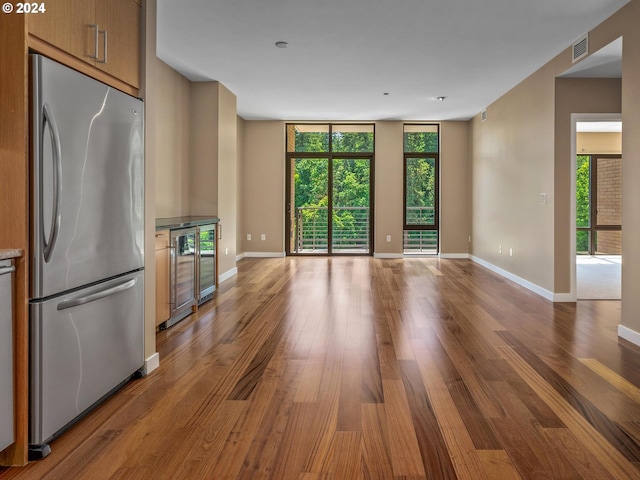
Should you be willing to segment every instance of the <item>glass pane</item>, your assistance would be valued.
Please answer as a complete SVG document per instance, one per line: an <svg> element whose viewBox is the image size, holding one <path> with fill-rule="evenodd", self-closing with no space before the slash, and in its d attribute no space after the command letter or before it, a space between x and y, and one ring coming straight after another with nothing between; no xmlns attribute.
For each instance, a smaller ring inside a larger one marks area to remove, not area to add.
<svg viewBox="0 0 640 480"><path fill-rule="evenodd" d="M596 163L597 167L597 225L622 225L622 163L621 158L598 158Z"/></svg>
<svg viewBox="0 0 640 480"><path fill-rule="evenodd" d="M576 245L576 254L589 254L589 244L590 232L586 230L577 230Z"/></svg>
<svg viewBox="0 0 640 480"><path fill-rule="evenodd" d="M369 253L370 215L370 159L334 159L333 164L333 203L332 226L332 252L345 253Z"/></svg>
<svg viewBox="0 0 640 480"><path fill-rule="evenodd" d="M406 225L435 225L435 209L436 193L435 188L436 184L435 163L435 158L406 158L406 183L405 187L406 195Z"/></svg>
<svg viewBox="0 0 640 480"><path fill-rule="evenodd" d="M211 226L204 226L200 227L200 263L199 267L200 283L200 291L205 293L206 296L209 290L213 291L215 283L215 228L212 224Z"/></svg>
<svg viewBox="0 0 640 480"><path fill-rule="evenodd" d="M374 151L374 129L373 125L334 125L332 129L332 152L349 152L347 153L364 152L366 153Z"/></svg>
<svg viewBox="0 0 640 480"><path fill-rule="evenodd" d="M287 126L287 152L329 152L329 125L296 124Z"/></svg>
<svg viewBox="0 0 640 480"><path fill-rule="evenodd" d="M437 254L438 248L438 232L435 230L405 230L403 233L403 253L408 254Z"/></svg>
<svg viewBox="0 0 640 480"><path fill-rule="evenodd" d="M404 153L437 153L439 150L438 125L404 125Z"/></svg>
<svg viewBox="0 0 640 480"><path fill-rule="evenodd" d="M576 182L576 211L577 227L590 227L590 161L591 157L587 155L577 155Z"/></svg>
<svg viewBox="0 0 640 480"><path fill-rule="evenodd" d="M618 230L615 231L598 231L596 234L596 254L603 255L622 255L622 232Z"/></svg>
<svg viewBox="0 0 640 480"><path fill-rule="evenodd" d="M328 160L315 158L293 158L292 179L293 190L292 194L293 205L291 222L292 228L291 236L292 242L291 251L297 253L328 253Z"/></svg>

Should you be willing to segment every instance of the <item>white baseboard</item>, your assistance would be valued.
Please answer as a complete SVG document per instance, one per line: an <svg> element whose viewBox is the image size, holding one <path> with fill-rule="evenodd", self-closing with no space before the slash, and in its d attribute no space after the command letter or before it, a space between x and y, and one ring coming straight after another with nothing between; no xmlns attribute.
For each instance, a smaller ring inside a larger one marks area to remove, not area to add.
<svg viewBox="0 0 640 480"><path fill-rule="evenodd" d="M235 267L226 272L220 275L219 274L218 282L221 283L238 274L238 269L239 268Z"/></svg>
<svg viewBox="0 0 640 480"><path fill-rule="evenodd" d="M441 253L440 252L439 257L443 259L468 259L470 258L470 254L466 253Z"/></svg>
<svg viewBox="0 0 640 480"><path fill-rule="evenodd" d="M287 255L286 254L285 252L246 252L243 254L243 258L283 258Z"/></svg>
<svg viewBox="0 0 640 480"><path fill-rule="evenodd" d="M145 371L147 375L159 367L160 362L159 358L159 354L160 353L156 352L153 354L145 360Z"/></svg>
<svg viewBox="0 0 640 480"><path fill-rule="evenodd" d="M374 253L374 258L381 259L400 259L404 258L403 254L399 253Z"/></svg>
<svg viewBox="0 0 640 480"><path fill-rule="evenodd" d="M514 274L472 255L471 259L475 262L513 282L524 287L548 300L555 302L558 301L570 301L568 300L557 300L556 298L566 294L555 294L537 285Z"/></svg>
<svg viewBox="0 0 640 480"><path fill-rule="evenodd" d="M622 325L618 325L618 336L636 345L640 346L640 333Z"/></svg>
<svg viewBox="0 0 640 480"><path fill-rule="evenodd" d="M576 295L573 295L569 293L553 293L553 296L552 301L556 303L574 303L578 300L577 299Z"/></svg>

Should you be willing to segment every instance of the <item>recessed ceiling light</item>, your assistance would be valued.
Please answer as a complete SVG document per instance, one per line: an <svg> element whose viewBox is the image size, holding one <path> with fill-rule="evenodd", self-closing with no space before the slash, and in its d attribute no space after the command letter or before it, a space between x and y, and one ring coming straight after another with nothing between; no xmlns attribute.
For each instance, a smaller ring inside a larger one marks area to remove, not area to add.
<svg viewBox="0 0 640 480"><path fill-rule="evenodd" d="M288 46L288 42L284 41L277 41L276 43L275 41L275 46L279 48L287 48Z"/></svg>
<svg viewBox="0 0 640 480"><path fill-rule="evenodd" d="M383 94L384 96L388 96L389 94L389 92L384 92Z"/></svg>
<svg viewBox="0 0 640 480"><path fill-rule="evenodd" d="M444 96L439 96L435 98L437 99L437 100L441 102L445 100L447 98Z"/></svg>

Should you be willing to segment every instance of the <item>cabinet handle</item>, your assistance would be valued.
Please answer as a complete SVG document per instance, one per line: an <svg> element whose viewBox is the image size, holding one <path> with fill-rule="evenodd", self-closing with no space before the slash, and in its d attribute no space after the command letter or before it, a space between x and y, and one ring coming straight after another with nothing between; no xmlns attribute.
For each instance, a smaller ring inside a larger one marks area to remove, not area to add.
<svg viewBox="0 0 640 480"><path fill-rule="evenodd" d="M95 29L94 51L94 55L88 55L89 58L98 59L98 53L99 33L99 28L97 24L92 24L88 26Z"/></svg>
<svg viewBox="0 0 640 480"><path fill-rule="evenodd" d="M107 64L107 48L108 44L107 33L106 29L101 31L98 32L102 34L103 34L103 56L102 60L96 58L99 64L100 63ZM97 56L97 51L98 49L96 47L96 54Z"/></svg>

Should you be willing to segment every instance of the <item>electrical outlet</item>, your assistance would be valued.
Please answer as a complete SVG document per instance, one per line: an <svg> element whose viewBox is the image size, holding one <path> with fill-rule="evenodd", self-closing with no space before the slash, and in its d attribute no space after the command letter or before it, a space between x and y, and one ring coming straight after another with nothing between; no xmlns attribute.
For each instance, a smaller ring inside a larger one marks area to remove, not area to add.
<svg viewBox="0 0 640 480"><path fill-rule="evenodd" d="M252 239L252 238L251 234L247 234L246 237L247 241L251 241Z"/></svg>
<svg viewBox="0 0 640 480"><path fill-rule="evenodd" d="M498 249L498 253L501 254L502 254L502 245L500 244Z"/></svg>
<svg viewBox="0 0 640 480"><path fill-rule="evenodd" d="M547 201L547 194L545 193L540 193L539 196L539 204L542 205L546 205Z"/></svg>
<svg viewBox="0 0 640 480"><path fill-rule="evenodd" d="M261 239L262 241L266 240L266 234L261 234Z"/></svg>
<svg viewBox="0 0 640 480"><path fill-rule="evenodd" d="M386 241L389 242L391 242L391 235L387 235L386 237Z"/></svg>
<svg viewBox="0 0 640 480"><path fill-rule="evenodd" d="M225 255L228 255L228 247L225 247Z"/></svg>
<svg viewBox="0 0 640 480"><path fill-rule="evenodd" d="M511 256L512 258L513 254L513 248L510 248L509 251L509 256Z"/></svg>

